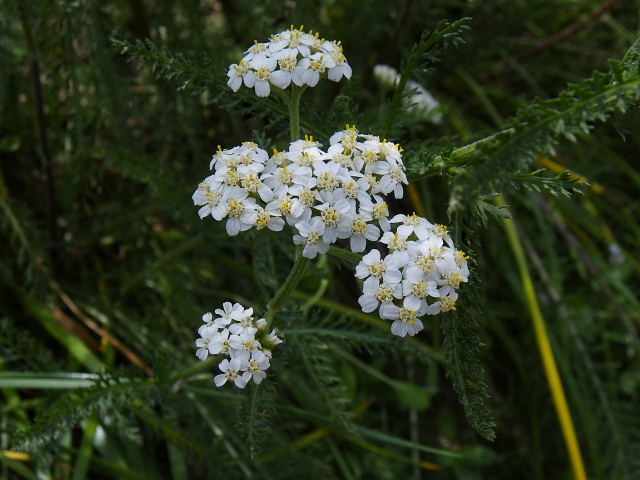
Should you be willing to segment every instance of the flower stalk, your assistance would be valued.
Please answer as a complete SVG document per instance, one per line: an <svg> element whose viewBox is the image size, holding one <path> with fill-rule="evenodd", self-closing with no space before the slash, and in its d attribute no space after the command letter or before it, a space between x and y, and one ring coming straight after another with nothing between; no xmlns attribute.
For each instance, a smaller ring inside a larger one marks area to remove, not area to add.
<svg viewBox="0 0 640 480"><path fill-rule="evenodd" d="M309 259L303 256L301 249L298 249L296 253L296 260L287 278L276 294L274 296L267 306L269 312L273 313L280 309L282 305L295 289L303 276L309 263Z"/></svg>
<svg viewBox="0 0 640 480"><path fill-rule="evenodd" d="M300 100L303 89L299 87L292 86L291 96L290 97L288 103L290 119L290 123L291 141L297 141L300 137L300 119L299 110Z"/></svg>

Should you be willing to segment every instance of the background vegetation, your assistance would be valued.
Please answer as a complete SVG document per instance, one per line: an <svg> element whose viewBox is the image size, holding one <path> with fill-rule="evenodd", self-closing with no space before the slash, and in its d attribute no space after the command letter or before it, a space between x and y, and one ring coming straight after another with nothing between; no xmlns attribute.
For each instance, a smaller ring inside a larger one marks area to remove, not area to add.
<svg viewBox="0 0 640 480"><path fill-rule="evenodd" d="M640 50L638 43L639 1L361 1L74 0L6 1L0 5L0 385L2 392L0 475L4 478L339 478L571 479L567 414L562 429L555 409L562 401L547 385L550 357L557 363L588 478L640 479L640 358L638 281L640 157ZM473 283L462 288L463 304L457 313L430 318L426 330L414 339L391 338L387 324L359 311L350 261L333 257L317 261L277 320L288 340L276 351L268 380L257 388L213 387L211 365L195 359L193 342L201 314L229 299L262 308L284 279L292 263L293 247L287 235L246 233L230 240L220 223L199 220L190 198L218 143L228 148L250 138L273 148L289 137L286 112L274 97L259 103L252 94L234 94L224 85L226 69L254 39L262 40L294 23L341 41L355 75L350 82L324 82L304 95L302 131L324 140L348 123L401 143L415 188L410 197L391 205L394 212L417 212L452 228L460 245L473 257ZM417 118L373 80L373 65L389 64L427 87L442 104L443 122L437 125ZM551 347L542 362L538 347L547 337ZM472 18L448 27L438 21Z"/></svg>

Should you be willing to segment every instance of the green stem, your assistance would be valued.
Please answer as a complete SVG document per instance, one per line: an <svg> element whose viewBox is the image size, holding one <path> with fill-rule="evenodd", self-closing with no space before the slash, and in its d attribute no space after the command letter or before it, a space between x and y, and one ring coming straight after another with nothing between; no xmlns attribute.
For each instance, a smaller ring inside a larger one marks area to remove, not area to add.
<svg viewBox="0 0 640 480"><path fill-rule="evenodd" d="M337 258L339 258L351 263L356 264L360 263L362 259L362 255L357 253L353 253L345 249L337 247L331 246L328 251L328 254Z"/></svg>
<svg viewBox="0 0 640 480"><path fill-rule="evenodd" d="M299 110L300 100L303 89L294 85L292 86L291 95L288 104L289 108L290 120L291 142L300 139L300 117Z"/></svg>
<svg viewBox="0 0 640 480"><path fill-rule="evenodd" d="M284 283L269 303L268 308L269 312L274 312L278 310L295 289L304 274L309 263L309 259L303 256L300 250L297 251L295 262L287 278Z"/></svg>

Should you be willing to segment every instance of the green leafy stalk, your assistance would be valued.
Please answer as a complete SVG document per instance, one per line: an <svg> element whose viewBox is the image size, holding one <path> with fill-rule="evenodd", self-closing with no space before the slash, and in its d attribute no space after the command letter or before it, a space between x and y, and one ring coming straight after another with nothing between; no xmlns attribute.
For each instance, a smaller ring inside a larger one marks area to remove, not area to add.
<svg viewBox="0 0 640 480"><path fill-rule="evenodd" d="M439 44L446 48L446 43L459 41L461 34L470 27L467 26L471 19L465 17L453 22L443 21L439 22L435 28L431 31L425 30L419 42L414 45L408 58L404 64L402 70L402 74L394 93L390 110L384 131L384 136L387 137L391 131L396 115L400 108L405 88L409 78L418 65L420 61L425 60L433 62L437 61L437 52L432 52L436 55L428 55L429 51Z"/></svg>
<svg viewBox="0 0 640 480"><path fill-rule="evenodd" d="M287 278L284 283L269 303L267 308L270 312L274 312L280 309L285 300L289 297L296 287L303 276L309 263L309 259L303 256L301 251L299 250L296 255L296 260Z"/></svg>
<svg viewBox="0 0 640 480"><path fill-rule="evenodd" d="M292 90L289 103L290 127L291 135L291 141L299 140L300 136L300 117L299 110L300 100L303 89L294 85L292 86Z"/></svg>

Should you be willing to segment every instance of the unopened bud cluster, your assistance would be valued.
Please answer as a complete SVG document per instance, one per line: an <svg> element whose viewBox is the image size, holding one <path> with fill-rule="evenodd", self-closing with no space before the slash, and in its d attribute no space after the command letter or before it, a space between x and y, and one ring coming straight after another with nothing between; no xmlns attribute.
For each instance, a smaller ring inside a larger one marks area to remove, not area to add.
<svg viewBox="0 0 640 480"><path fill-rule="evenodd" d="M198 330L200 337L195 342L197 348L196 355L200 360L206 360L209 355L228 356L219 363L219 369L222 373L214 377L214 384L219 387L230 381L240 388L244 388L251 379L258 385L266 376L266 371L270 366L271 352L274 347L282 342L274 329L268 334L267 321L263 318L257 320L253 318L253 308L244 308L240 303L224 302L222 309L215 309L215 317L210 312L203 315L202 319L203 323Z"/></svg>

